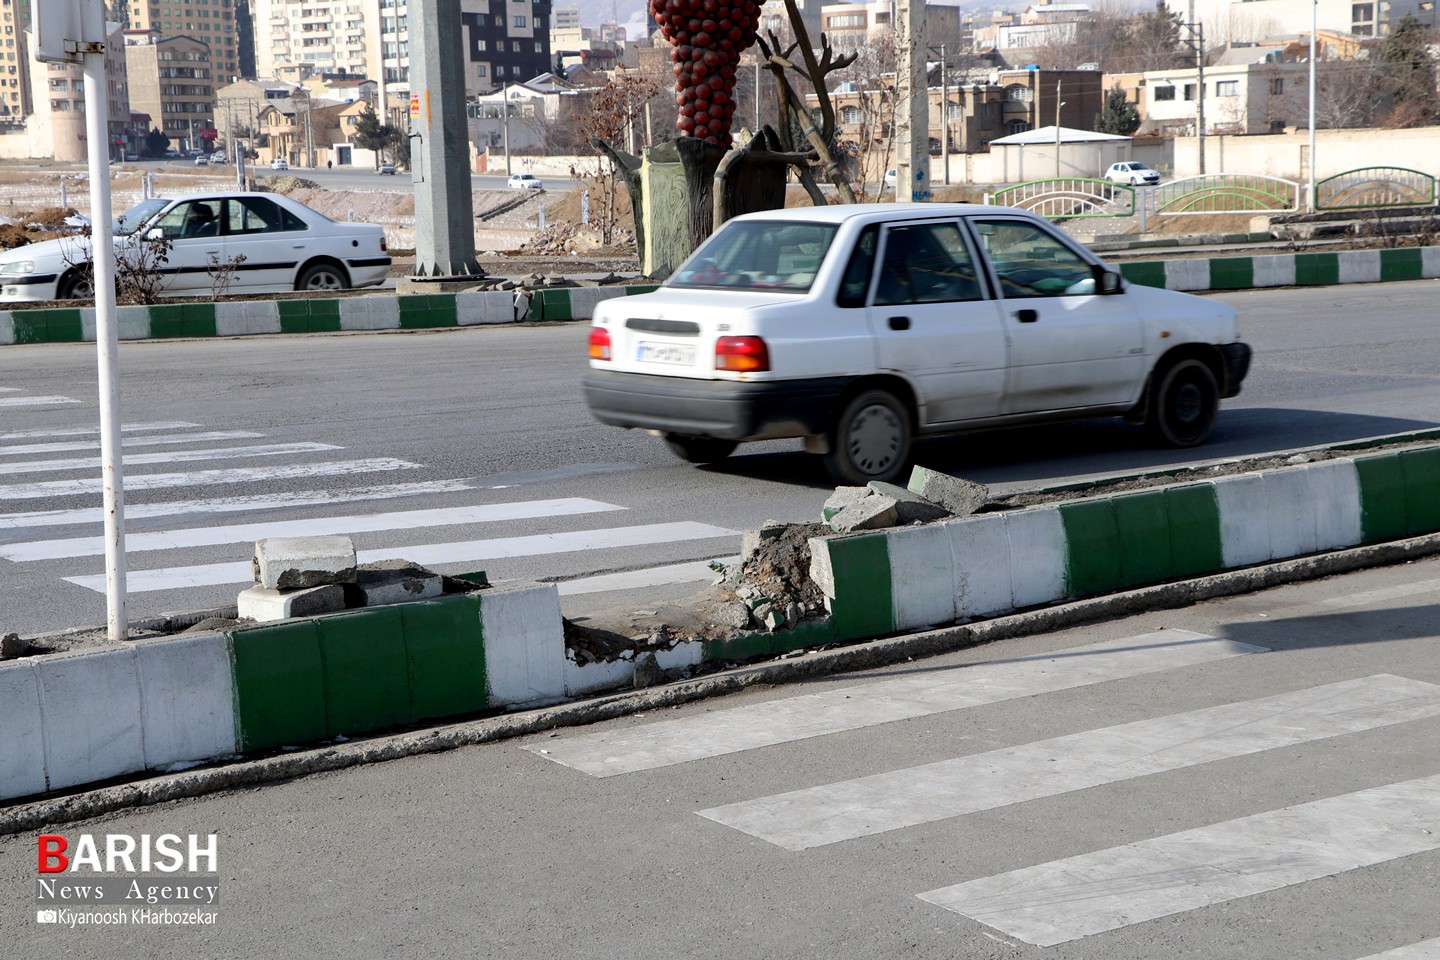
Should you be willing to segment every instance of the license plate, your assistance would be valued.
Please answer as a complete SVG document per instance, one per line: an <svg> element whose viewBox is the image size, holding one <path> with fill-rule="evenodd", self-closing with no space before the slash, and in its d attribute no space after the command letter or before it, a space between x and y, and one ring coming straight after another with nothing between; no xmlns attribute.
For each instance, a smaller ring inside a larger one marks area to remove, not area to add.
<svg viewBox="0 0 1440 960"><path fill-rule="evenodd" d="M640 362L693 366L696 358L696 347L690 344L672 344L638 341L636 358Z"/></svg>

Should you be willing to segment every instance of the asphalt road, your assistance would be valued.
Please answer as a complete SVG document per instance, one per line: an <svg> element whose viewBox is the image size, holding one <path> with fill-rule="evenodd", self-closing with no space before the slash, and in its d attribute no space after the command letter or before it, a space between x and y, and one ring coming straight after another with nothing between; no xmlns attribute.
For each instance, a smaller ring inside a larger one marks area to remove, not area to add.
<svg viewBox="0 0 1440 960"><path fill-rule="evenodd" d="M1425 960L1440 946L1435 894L1440 876L1440 682L1439 560L1432 559L981 647L883 670L767 688L605 722L179 802L57 828L74 845L85 835L215 834L219 896L214 927L68 926L36 922L36 834L0 837L0 922L9 955L39 960L238 958L504 958L508 960L869 960L904 957L919 960ZM829 732L797 740L823 720Z"/></svg>
<svg viewBox="0 0 1440 960"><path fill-rule="evenodd" d="M324 188L335 190L367 190L391 192L410 192L414 185L409 172L403 170L395 175L380 175L373 169L367 167L313 168L293 166L287 171L274 171L267 163L256 166L247 166L248 175L258 178L287 173L313 180ZM133 162L127 165L143 170L151 169L169 172L207 172L233 180L235 176L234 164L197 167L191 158L181 160ZM472 190L506 189L508 175L472 175ZM561 192L576 189L577 183L567 178L542 176L547 192ZM513 158L512 172L529 172L522 159Z"/></svg>
<svg viewBox="0 0 1440 960"><path fill-rule="evenodd" d="M571 614L690 592L710 576L702 561L736 554L740 532L769 519L815 519L832 484L794 440L752 445L719 465L699 469L674 460L656 437L597 425L579 398L587 326L577 323L418 332L124 343L120 349L123 420L128 424L127 506L131 617L225 605L244 584L254 539L311 532L352 532L362 556L397 555L453 573L485 569L493 579L560 580L565 609ZM998 493L1108 473L1269 452L1440 424L1440 328L1435 323L1434 282L1237 293L1221 298L1236 305L1257 358L1242 395L1225 403L1213 442L1192 452L1151 448L1138 429L1115 420L986 433L918 444L916 462L989 484ZM80 344L0 347L0 631L32 634L105 622L99 514L95 348Z"/></svg>

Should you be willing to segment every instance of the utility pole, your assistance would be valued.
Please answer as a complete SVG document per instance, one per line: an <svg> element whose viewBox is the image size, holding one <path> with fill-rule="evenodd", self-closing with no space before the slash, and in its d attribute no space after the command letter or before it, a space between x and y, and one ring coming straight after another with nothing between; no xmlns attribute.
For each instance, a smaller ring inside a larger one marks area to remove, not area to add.
<svg viewBox="0 0 1440 960"><path fill-rule="evenodd" d="M1055 130L1055 179L1061 179L1061 127L1060 123L1061 109L1066 104L1061 99L1062 81L1057 80L1056 89Z"/></svg>
<svg viewBox="0 0 1440 960"><path fill-rule="evenodd" d="M928 171L929 148L928 87L924 41L926 15L925 0L896 0L897 36L904 54L897 66L897 97L900 105L896 112L896 202L928 201L931 195Z"/></svg>
<svg viewBox="0 0 1440 960"><path fill-rule="evenodd" d="M942 43L940 47L941 113L941 148L943 181L948 187L950 183L949 166L949 147L950 133L946 51L946 44Z"/></svg>
<svg viewBox="0 0 1440 960"><path fill-rule="evenodd" d="M1196 22L1194 0L1190 0L1188 18L1189 22L1185 26L1191 37L1189 43L1195 49L1198 76L1197 81L1197 121L1196 126L1199 151L1198 160L1198 173L1202 175L1206 173L1205 127L1204 103L1205 99L1204 64L1205 58L1203 24Z"/></svg>
<svg viewBox="0 0 1440 960"><path fill-rule="evenodd" d="M509 113L508 84L502 84L502 105L503 145L505 160L505 172L508 178L512 173L509 130Z"/></svg>

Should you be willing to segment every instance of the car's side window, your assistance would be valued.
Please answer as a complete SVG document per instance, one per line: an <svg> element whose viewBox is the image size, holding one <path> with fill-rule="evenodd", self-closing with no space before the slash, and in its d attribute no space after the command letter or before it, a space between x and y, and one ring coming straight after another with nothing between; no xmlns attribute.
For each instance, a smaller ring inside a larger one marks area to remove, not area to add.
<svg viewBox="0 0 1440 960"><path fill-rule="evenodd" d="M221 199L191 201L178 204L156 221L154 226L159 228L166 239L174 240L217 236L219 231Z"/></svg>
<svg viewBox="0 0 1440 960"><path fill-rule="evenodd" d="M1096 291L1093 268L1087 260L1036 225L1022 221L976 219L974 225L999 280L1002 293L1007 298L1028 298L1093 295Z"/></svg>
<svg viewBox="0 0 1440 960"><path fill-rule="evenodd" d="M865 228L858 239L845 268L836 304L841 307L863 307L873 269L879 233L878 226L873 225Z"/></svg>
<svg viewBox="0 0 1440 960"><path fill-rule="evenodd" d="M281 209L274 202L264 198L242 197L228 200L227 233L231 235L244 235L277 232L289 229L284 222Z"/></svg>
<svg viewBox="0 0 1440 960"><path fill-rule="evenodd" d="M967 301L981 299L981 289L972 260L957 223L948 222L893 226L888 229L875 299L875 305L889 305Z"/></svg>

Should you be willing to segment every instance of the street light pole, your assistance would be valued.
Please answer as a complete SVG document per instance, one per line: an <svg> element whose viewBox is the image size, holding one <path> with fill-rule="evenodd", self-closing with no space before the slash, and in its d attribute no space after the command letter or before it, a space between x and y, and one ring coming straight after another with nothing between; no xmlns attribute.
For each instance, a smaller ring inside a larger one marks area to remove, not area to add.
<svg viewBox="0 0 1440 960"><path fill-rule="evenodd" d="M1058 180L1061 176L1061 128L1060 124L1061 108L1067 104L1060 99L1061 94L1062 82L1057 79L1056 97L1057 101L1055 115L1055 176Z"/></svg>
<svg viewBox="0 0 1440 960"><path fill-rule="evenodd" d="M1316 144L1316 75L1318 0L1312 0L1312 12L1309 48L1309 109L1308 114L1309 138L1308 157L1307 208L1313 213L1316 203L1316 168L1315 164Z"/></svg>

